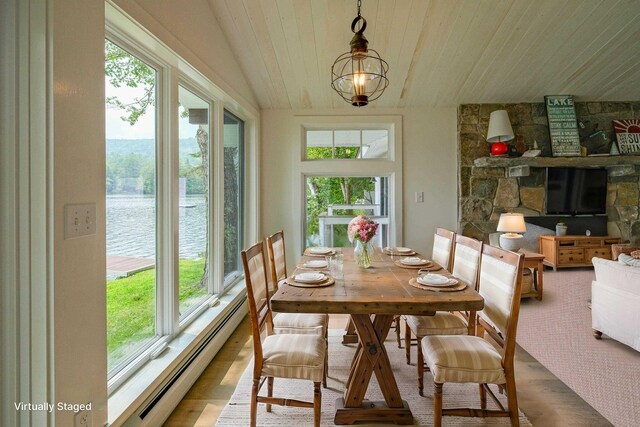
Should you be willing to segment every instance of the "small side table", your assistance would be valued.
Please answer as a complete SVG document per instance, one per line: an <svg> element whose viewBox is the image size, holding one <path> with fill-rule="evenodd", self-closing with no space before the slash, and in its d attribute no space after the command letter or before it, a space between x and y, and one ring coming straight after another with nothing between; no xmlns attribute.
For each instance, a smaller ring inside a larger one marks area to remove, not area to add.
<svg viewBox="0 0 640 427"><path fill-rule="evenodd" d="M527 298L534 297L541 302L543 294L543 286L544 254L532 252L525 249L520 249L519 252L524 254L524 268L530 268L534 270L534 290L526 294L521 295L522 298Z"/></svg>

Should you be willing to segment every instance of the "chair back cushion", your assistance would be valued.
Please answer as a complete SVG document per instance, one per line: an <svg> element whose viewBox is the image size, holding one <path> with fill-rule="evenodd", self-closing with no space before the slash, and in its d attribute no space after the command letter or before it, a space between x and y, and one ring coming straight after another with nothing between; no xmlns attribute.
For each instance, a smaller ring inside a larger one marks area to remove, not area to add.
<svg viewBox="0 0 640 427"><path fill-rule="evenodd" d="M480 264L482 243L475 241L479 244L473 247L457 241L455 247L453 268L452 275L468 283L471 287L476 288L478 276L478 272Z"/></svg>
<svg viewBox="0 0 640 427"><path fill-rule="evenodd" d="M450 269L450 261L452 253L453 245L453 232L451 236L447 236L437 233L434 236L434 240L432 254L432 260L446 269Z"/></svg>
<svg viewBox="0 0 640 427"><path fill-rule="evenodd" d="M278 289L278 283L287 277L285 248L284 239L284 232L280 230L267 238L267 245L269 253L271 280L271 289L275 291Z"/></svg>
<svg viewBox="0 0 640 427"><path fill-rule="evenodd" d="M492 255L487 253L485 248L482 258L480 268L479 292L484 299L484 307L479 315L486 321L497 328L504 338L508 328L508 322L510 318L518 275L518 265L513 263L507 262ZM507 252L493 247L488 247L494 251Z"/></svg>
<svg viewBox="0 0 640 427"><path fill-rule="evenodd" d="M280 239L272 243L273 253L273 257L274 263L273 267L275 270L277 280L280 280L286 278L286 265L284 245L284 239Z"/></svg>
<svg viewBox="0 0 640 427"><path fill-rule="evenodd" d="M249 306L252 323L254 323L253 327L260 330L264 324L269 310L267 298L268 292L266 271L262 240L245 251L242 251L242 256L245 273L245 282L248 294Z"/></svg>

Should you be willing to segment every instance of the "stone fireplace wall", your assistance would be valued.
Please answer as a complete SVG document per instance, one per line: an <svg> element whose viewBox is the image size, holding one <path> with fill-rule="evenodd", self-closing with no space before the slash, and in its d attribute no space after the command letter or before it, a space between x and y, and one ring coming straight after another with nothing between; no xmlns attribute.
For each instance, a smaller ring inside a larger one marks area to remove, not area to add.
<svg viewBox="0 0 640 427"><path fill-rule="evenodd" d="M510 177L506 167L476 167L473 160L490 155L490 144L486 140L489 115L493 110L507 109L516 136L510 144L523 144L530 150L536 140L543 156L551 156L548 124L544 103L520 103L515 104L462 104L458 110L458 201L458 232L487 242L489 234L495 232L500 214L504 212L522 212L526 216L544 216L545 186L545 169L531 167L529 176ZM629 164L608 167L609 172L607 201L608 229L610 235L621 236L623 240L640 240L640 222L639 218L640 198L640 156L631 156ZM597 129L605 131L610 141L615 141L612 125L612 119L640 118L640 102L576 102L576 110L578 121L588 122L587 126L592 130L597 124ZM581 158L577 157L568 160L578 168Z"/></svg>

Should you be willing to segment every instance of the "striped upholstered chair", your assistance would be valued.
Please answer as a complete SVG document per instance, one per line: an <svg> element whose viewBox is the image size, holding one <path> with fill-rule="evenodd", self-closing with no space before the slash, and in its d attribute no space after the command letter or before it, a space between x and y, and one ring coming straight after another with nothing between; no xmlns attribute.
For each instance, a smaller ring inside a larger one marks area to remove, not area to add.
<svg viewBox="0 0 640 427"><path fill-rule="evenodd" d="M327 352L324 353L328 357L328 314L290 313L273 313L273 332L276 334L316 334L324 337L327 344ZM274 292L278 290L278 284L287 277L285 245L284 240L284 232L280 230L267 238L267 246L270 263L271 280ZM328 367L328 358L325 361L325 376L323 379L323 385L326 389L326 378Z"/></svg>
<svg viewBox="0 0 640 427"><path fill-rule="evenodd" d="M467 312L453 313L444 311L437 312L432 316L406 316L406 320L410 330L416 335L419 343L423 337L437 335L473 335L475 331L475 322L469 322L469 317L474 316L476 312ZM470 286L477 290L478 278L482 253L483 243L475 239L460 235L456 235L456 240L452 273L454 277L466 282ZM417 363L419 394L423 396L424 360L421 345L417 345Z"/></svg>
<svg viewBox="0 0 640 427"><path fill-rule="evenodd" d="M434 426L440 427L443 415L475 417L501 416L510 417L512 426L519 426L517 397L513 361L515 352L517 323L520 307L521 277L523 266L523 255L484 245L480 269L479 290L484 299L484 308L478 315L478 321L487 334L500 346L498 350L482 336L456 335L426 336L421 341L422 350L427 364L434 378ZM443 386L446 382L479 384L481 409L469 408L443 409ZM501 405L487 384L496 384L506 389L507 399L507 409ZM499 406L500 410L487 410L486 395L487 391Z"/></svg>
<svg viewBox="0 0 640 427"><path fill-rule="evenodd" d="M454 253L454 249L455 233L451 231L441 228L437 228L434 237L431 260L448 271L451 271L452 262ZM422 318L421 316L403 316L405 320L405 343L406 363L410 365L410 348L412 333L419 338L426 335L418 335L425 327L422 325L424 321L431 322ZM448 324L444 325L438 322L439 327L436 329L441 329L443 325L448 328ZM440 318L437 320L446 320Z"/></svg>
<svg viewBox="0 0 640 427"><path fill-rule="evenodd" d="M270 327L272 315L268 302L268 287L263 242L258 242L241 253L244 269L253 340L254 352L253 384L251 393L250 426L256 427L257 402L266 403L266 410L270 413L272 404L287 406L314 408L314 426L319 426L321 417L321 382L324 376L326 342L322 335L314 334L286 334L274 335ZM275 377L281 378L311 380L314 384L314 397L313 402L273 397L273 383ZM268 387L267 396L258 396L265 379ZM266 328L266 334L262 333Z"/></svg>

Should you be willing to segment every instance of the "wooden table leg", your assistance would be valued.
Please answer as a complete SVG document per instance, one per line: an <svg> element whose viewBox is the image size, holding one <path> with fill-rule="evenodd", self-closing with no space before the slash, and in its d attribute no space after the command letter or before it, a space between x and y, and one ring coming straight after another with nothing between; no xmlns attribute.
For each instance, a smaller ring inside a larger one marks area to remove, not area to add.
<svg viewBox="0 0 640 427"><path fill-rule="evenodd" d="M346 327L345 328L345 334L343 335L342 344L346 344L357 343L358 341L358 337L355 330L355 327L351 318L350 318L348 323Z"/></svg>
<svg viewBox="0 0 640 427"><path fill-rule="evenodd" d="M413 424L413 417L407 403L401 399L400 393L384 346L384 342L389 332L393 319L393 315L375 315L373 322L369 315L352 315L352 320L360 340L360 344L354 357L353 370L349 378L344 396L336 401L336 414L334 420L335 424L352 424L358 421L370 422L375 421L386 421L401 424ZM363 402L371 377L374 371L385 399L384 402Z"/></svg>
<svg viewBox="0 0 640 427"><path fill-rule="evenodd" d="M537 294L536 298L540 301L542 300L543 294L543 277L544 265L542 261L539 261L536 270L536 276L537 282L536 286Z"/></svg>

